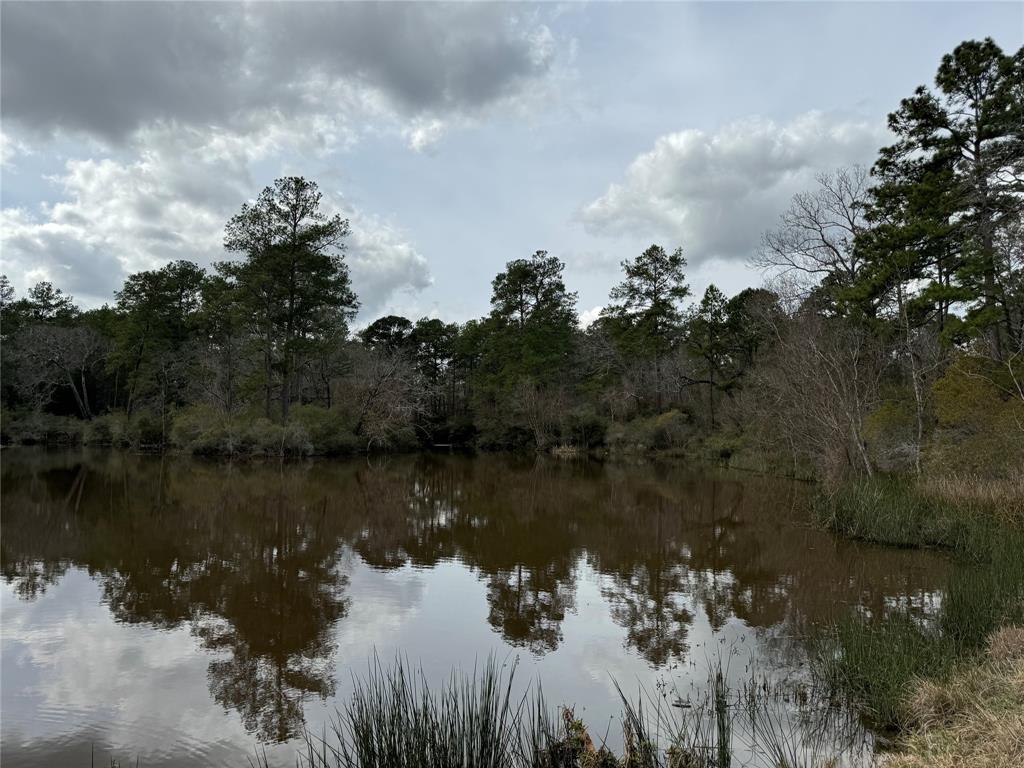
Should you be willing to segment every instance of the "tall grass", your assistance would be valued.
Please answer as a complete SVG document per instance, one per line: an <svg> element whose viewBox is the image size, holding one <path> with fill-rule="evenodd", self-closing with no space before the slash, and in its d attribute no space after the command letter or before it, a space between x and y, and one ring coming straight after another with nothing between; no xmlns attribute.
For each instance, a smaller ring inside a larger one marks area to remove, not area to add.
<svg viewBox="0 0 1024 768"><path fill-rule="evenodd" d="M619 690L622 706L622 747L618 755L605 744L596 744L571 707L550 711L539 688L518 697L513 694L514 665L506 672L492 659L469 674L454 674L434 692L420 672L401 660L385 670L376 659L366 677L357 681L351 697L331 724L330 732L319 736L308 733L297 764L310 768L697 768L731 768L738 765L768 768L811 768L837 764L845 743L835 738L835 728L808 725L817 722L809 713L829 710L822 703L780 693L781 689L766 680L752 680L740 689L731 689L720 665L712 666L702 698L682 700L643 691L632 699ZM256 754L254 768L268 768L267 756ZM795 716L791 701L802 701Z"/></svg>
<svg viewBox="0 0 1024 768"><path fill-rule="evenodd" d="M1014 495L1021 486L1017 481L1001 483L994 490L959 478L920 482L882 477L848 484L818 498L814 506L819 522L842 535L890 545L943 548L962 561L952 574L935 616L912 615L906 608L893 609L879 616L850 615L814 638L812 656L816 675L857 707L878 727L899 730L914 718L908 694L920 678L944 680L962 663L976 658L989 636L1001 626L1024 620L1024 530L1015 511L1022 502Z"/></svg>
<svg viewBox="0 0 1024 768"><path fill-rule="evenodd" d="M926 547L946 549L975 560L989 560L992 543L1005 523L999 515L1000 505L979 494L974 496L963 495L957 500L936 490L943 487L948 492L950 487L939 484L923 486L908 478L882 477L849 482L818 495L814 501L814 513L819 523L839 534L851 538L901 547Z"/></svg>

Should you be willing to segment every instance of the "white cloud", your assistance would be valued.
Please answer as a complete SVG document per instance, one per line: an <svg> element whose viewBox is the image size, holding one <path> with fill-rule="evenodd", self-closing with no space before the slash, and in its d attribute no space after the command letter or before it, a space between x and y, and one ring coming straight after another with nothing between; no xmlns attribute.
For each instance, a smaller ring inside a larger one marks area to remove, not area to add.
<svg viewBox="0 0 1024 768"><path fill-rule="evenodd" d="M222 244L224 224L245 200L253 198L268 179L254 180L254 167L279 153L317 154L343 138L344 129L326 123L304 133L293 133L270 121L260 132L242 136L232 131L187 129L159 126L145 129L137 135L131 159L108 157L67 161L64 172L50 180L61 188L64 200L32 212L23 208L6 208L0 214L3 269L21 292L43 276L77 297L85 307L109 301L128 273L156 268L174 259L189 259L206 266L226 257ZM398 291L419 291L431 282L426 260L394 225L362 211L328 190L323 190L327 206L350 219L352 230L348 256L355 288L366 310L373 311Z"/></svg>
<svg viewBox="0 0 1024 768"><path fill-rule="evenodd" d="M396 294L416 293L428 287L432 282L428 263L395 227L374 216L351 209L348 214L352 231L347 253L354 288L360 296L361 304L360 313L363 318L374 319L384 306L391 303Z"/></svg>
<svg viewBox="0 0 1024 768"><path fill-rule="evenodd" d="M14 166L13 159L20 155L30 155L34 153L32 149L27 143L12 136L7 132L0 131L0 165L8 170Z"/></svg>
<svg viewBox="0 0 1024 768"><path fill-rule="evenodd" d="M869 164L886 138L882 124L810 111L784 124L756 117L730 124L713 134L693 129L659 137L651 150L636 157L626 170L624 181L611 184L603 195L584 206L578 215L591 234L632 236L644 239L667 239L666 246L681 245L692 265L712 258L745 259L755 248L763 231L771 227L794 193L813 186L814 173L853 163Z"/></svg>
<svg viewBox="0 0 1024 768"><path fill-rule="evenodd" d="M585 329L598 319L605 305L598 305L586 310L585 310L579 314L579 327Z"/></svg>
<svg viewBox="0 0 1024 768"><path fill-rule="evenodd" d="M448 127L442 120L435 118L417 119L402 132L407 142L409 147L415 151L420 152L430 149L443 137Z"/></svg>

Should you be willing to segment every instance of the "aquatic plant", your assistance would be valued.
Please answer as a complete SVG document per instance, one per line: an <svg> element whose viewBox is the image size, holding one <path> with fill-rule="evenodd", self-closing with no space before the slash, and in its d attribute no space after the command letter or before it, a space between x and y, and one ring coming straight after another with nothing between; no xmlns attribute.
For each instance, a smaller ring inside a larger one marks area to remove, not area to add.
<svg viewBox="0 0 1024 768"><path fill-rule="evenodd" d="M702 697L682 700L667 690L658 695L644 690L630 698L616 685L622 702L622 747L619 753L594 740L573 708L548 709L540 687L519 697L513 696L514 663L502 667L492 658L467 674L455 673L438 689L430 689L421 670L413 670L404 659L385 669L375 658L366 677L356 681L352 696L331 724L330 731L319 736L307 731L298 763L311 768L456 768L460 766L491 768L729 768L734 765L797 768L825 765L844 749L837 729L820 717L832 712L825 701L770 680L753 678L740 688L731 688L720 662L711 665ZM257 753L253 768L270 768L265 754Z"/></svg>

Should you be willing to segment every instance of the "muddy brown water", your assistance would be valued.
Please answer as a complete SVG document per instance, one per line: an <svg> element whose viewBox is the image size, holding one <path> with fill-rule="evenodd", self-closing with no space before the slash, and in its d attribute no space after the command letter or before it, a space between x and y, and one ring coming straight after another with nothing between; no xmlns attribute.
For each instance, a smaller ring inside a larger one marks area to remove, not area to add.
<svg viewBox="0 0 1024 768"><path fill-rule="evenodd" d="M401 654L436 682L493 654L526 687L541 681L547 702L573 705L594 733L615 745L620 707L615 688L700 696L709 664L723 658L734 682L760 672L791 680L807 667L799 632L853 607L874 612L899 604L926 613L938 604L951 565L939 555L844 542L807 524L808 486L790 481L649 462L560 461L538 457L434 455L333 461L228 463L99 451L12 449L2 453L0 632L2 636L2 759L5 766L109 764L110 757L147 766L245 765L256 746L274 763L293 766L297 739L305 728L320 734L375 654L385 662Z"/></svg>

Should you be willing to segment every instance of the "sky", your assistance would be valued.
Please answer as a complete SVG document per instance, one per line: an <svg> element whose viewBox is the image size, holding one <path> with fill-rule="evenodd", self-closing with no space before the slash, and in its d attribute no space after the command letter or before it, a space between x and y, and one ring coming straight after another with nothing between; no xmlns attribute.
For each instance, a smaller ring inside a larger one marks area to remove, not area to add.
<svg viewBox="0 0 1024 768"><path fill-rule="evenodd" d="M88 309L110 301L128 274L184 258L207 266L227 257L222 246L225 221L279 175L301 175L318 182L327 211L340 213L352 223L345 256L362 306L357 324L388 313L462 321L488 312L491 280L507 261L545 250L566 262L565 278L585 322L595 316L621 274L620 262L654 244L683 249L695 297L712 281L730 295L765 278L747 263L794 193L813 187L815 174L858 163L868 167L887 140L886 115L919 85L931 83L941 57L963 40L991 36L1009 53L1024 45L1024 3L594 3L584 4L5 2L0 2L0 267L20 294L38 280L51 280Z"/></svg>

